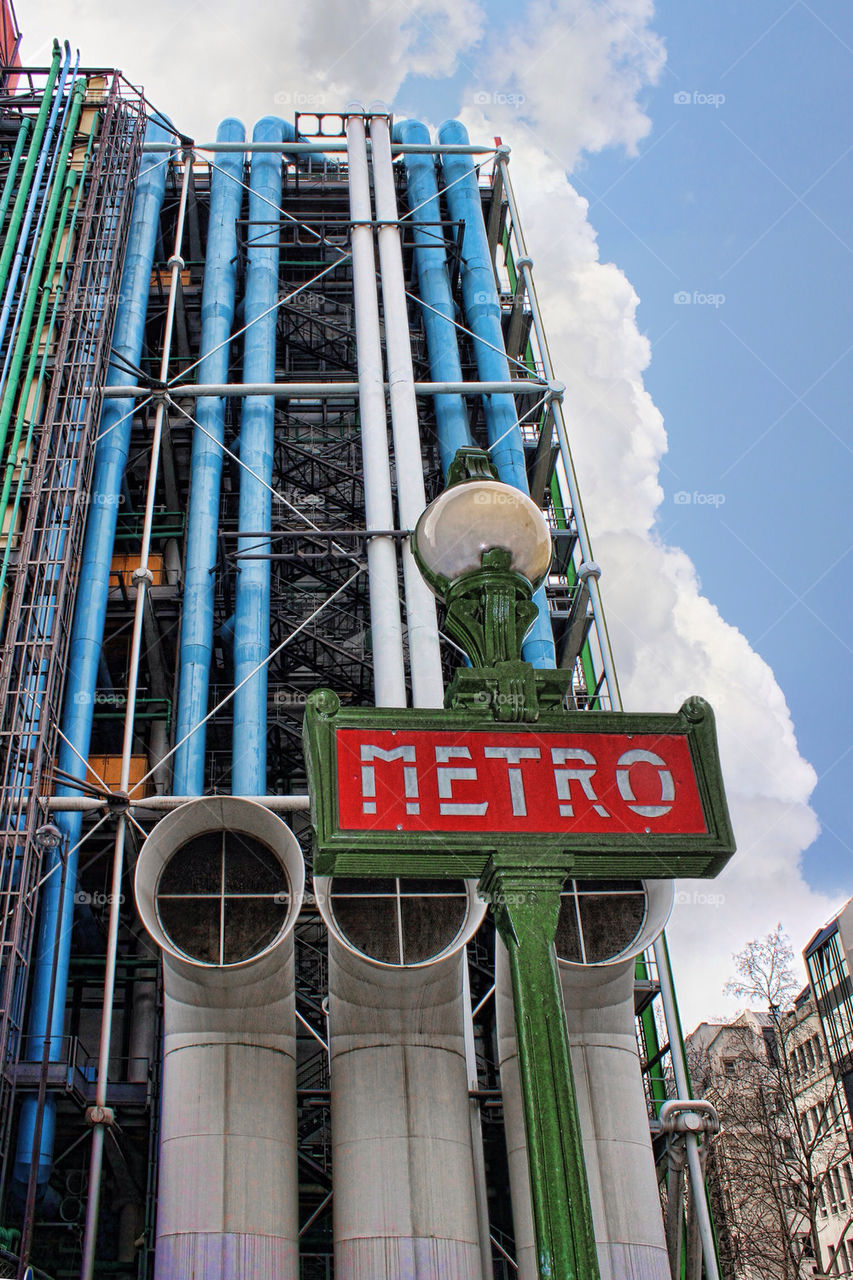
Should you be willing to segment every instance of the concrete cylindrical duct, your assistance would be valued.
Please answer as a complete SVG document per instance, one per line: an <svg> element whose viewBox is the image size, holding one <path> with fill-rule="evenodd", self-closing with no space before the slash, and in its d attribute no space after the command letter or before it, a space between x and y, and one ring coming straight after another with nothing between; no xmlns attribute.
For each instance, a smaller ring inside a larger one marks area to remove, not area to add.
<svg viewBox="0 0 853 1280"><path fill-rule="evenodd" d="M464 881L334 879L315 880L318 904L329 931L329 1013L334 1184L335 1273L338 1280L482 1280L470 1123L462 1007L464 947L481 923L486 907Z"/></svg>
<svg viewBox="0 0 853 1280"><path fill-rule="evenodd" d="M634 1023L634 974L636 957L661 933L672 906L671 881L568 881L563 894L556 941L601 1280L671 1280ZM501 1078L519 1280L538 1279L508 955L499 939L496 960L496 1006Z"/></svg>
<svg viewBox="0 0 853 1280"><path fill-rule="evenodd" d="M164 1062L155 1278L162 1280L199 1276L209 1280L296 1280L298 1269L298 1186L296 1156L295 1002L292 932L304 890L304 864L296 838L278 817L259 804L236 797L206 797L178 807L157 825L140 852L135 878L136 903L143 923L162 951L164 971Z"/></svg>

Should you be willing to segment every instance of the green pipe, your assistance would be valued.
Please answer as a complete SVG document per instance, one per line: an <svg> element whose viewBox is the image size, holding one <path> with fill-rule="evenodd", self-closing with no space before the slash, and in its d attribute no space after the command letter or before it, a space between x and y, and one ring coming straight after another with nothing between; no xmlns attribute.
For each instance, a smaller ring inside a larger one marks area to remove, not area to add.
<svg viewBox="0 0 853 1280"><path fill-rule="evenodd" d="M45 337L41 360L15 492L10 512L8 499L16 465L15 460L33 379L41 338L34 341L19 403L14 436L9 452L0 500L0 530L4 527L8 511L7 537L0 574L0 600L5 585L11 553L12 537L23 491L42 388L51 351L53 334L68 271L73 231L77 224L81 200L94 146L96 131L94 127L90 133L80 173L69 169L65 181L67 189L42 292L41 305L34 332ZM71 233L66 242L63 259L54 288L53 283L59 251L65 230L70 194L76 186L76 196L71 221ZM44 322L48 303L52 295L53 302L46 332Z"/></svg>
<svg viewBox="0 0 853 1280"><path fill-rule="evenodd" d="M22 178L13 208L9 226L0 258L0 297L5 287L11 260L15 251L17 234L23 217L41 145L52 103L52 95L60 65L61 49L59 42L55 40L53 48L53 59L45 86L43 99L37 118Z"/></svg>
<svg viewBox="0 0 853 1280"><path fill-rule="evenodd" d="M52 185L44 222L37 246L33 269L27 290L19 328L10 364L7 384L0 409L0 455L2 455L17 394L21 371L29 342L36 302L40 289L58 207L65 184L65 171L87 88L86 79L80 78L74 87L71 106L65 128L58 160L59 175Z"/></svg>
<svg viewBox="0 0 853 1280"><path fill-rule="evenodd" d="M672 1029L669 1027L670 1037L670 1049L672 1055L676 1052L680 1055L683 1066L689 1100L694 1097L688 1062L687 1061L683 1031L681 1023L680 1014L673 989L673 1004L676 1026L677 1044L673 1047L672 1040ZM672 969L665 931L661 935L661 941L662 947L670 973Z"/></svg>
<svg viewBox="0 0 853 1280"><path fill-rule="evenodd" d="M43 286L39 311L34 330L35 338L32 344L28 364L22 383L13 435L9 447L2 490L0 494L0 530L4 527L6 515L9 508L9 495L14 475L27 407L30 401L41 336L44 332L47 309L53 289L49 282ZM61 238L65 230L74 184L73 180L66 187L48 273L49 281L55 272ZM14 519L17 509L11 512L0 578L0 597L4 587ZM20 478L24 478L27 452L31 443L35 406L33 401L26 447L22 456ZM42 356L42 374L44 369L47 346ZM69 175L76 180L77 174Z"/></svg>
<svg viewBox="0 0 853 1280"><path fill-rule="evenodd" d="M0 197L0 231L2 229L12 192L15 186L15 181L23 149L32 126L32 117L23 117L4 185L3 193Z"/></svg>
<svg viewBox="0 0 853 1280"><path fill-rule="evenodd" d="M648 1071L649 1090L655 1109L655 1115L659 1114L660 1107L667 1099L666 1082L659 1065L661 1050L652 1003L643 1012L640 1017L643 1030L643 1037L648 1060L659 1064ZM637 957L635 973L636 980L645 981L650 977L644 954Z"/></svg>

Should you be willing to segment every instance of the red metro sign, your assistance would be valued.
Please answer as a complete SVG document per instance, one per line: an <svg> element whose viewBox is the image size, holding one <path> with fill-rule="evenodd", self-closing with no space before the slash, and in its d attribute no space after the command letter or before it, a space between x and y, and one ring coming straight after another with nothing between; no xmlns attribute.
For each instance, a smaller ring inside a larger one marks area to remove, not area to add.
<svg viewBox="0 0 853 1280"><path fill-rule="evenodd" d="M561 711L542 716L534 723L502 724L459 711L343 708L335 694L321 689L307 699L304 735L315 837L315 874L479 876L495 849L514 847L530 865L556 858L577 876L711 876L717 874L735 848L724 795L711 708L700 698L689 699L675 715Z"/></svg>
<svg viewBox="0 0 853 1280"><path fill-rule="evenodd" d="M485 731L381 730L337 729L338 817L341 829L408 832L596 833L623 832L706 833L700 794L685 737L674 735L581 734Z"/></svg>

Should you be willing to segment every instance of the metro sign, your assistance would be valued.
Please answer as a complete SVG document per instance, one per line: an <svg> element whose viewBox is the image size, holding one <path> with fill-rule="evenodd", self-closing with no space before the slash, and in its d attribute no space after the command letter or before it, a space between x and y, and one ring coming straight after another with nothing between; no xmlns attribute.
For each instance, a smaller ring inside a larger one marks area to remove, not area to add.
<svg viewBox="0 0 853 1280"><path fill-rule="evenodd" d="M381 730L361 728L336 730L339 826L346 830L510 833L583 832L650 832L652 823L657 831L707 833L701 802L684 736L542 733L515 734L498 731Z"/></svg>
<svg viewBox="0 0 853 1280"><path fill-rule="evenodd" d="M574 876L708 877L717 874L735 848L724 797L712 711L702 699L690 699L675 716L561 711L542 716L535 724L498 724L463 712L341 708L336 695L320 690L308 699L304 739L311 787L317 874L480 875L494 849L514 845L531 864L561 855Z"/></svg>

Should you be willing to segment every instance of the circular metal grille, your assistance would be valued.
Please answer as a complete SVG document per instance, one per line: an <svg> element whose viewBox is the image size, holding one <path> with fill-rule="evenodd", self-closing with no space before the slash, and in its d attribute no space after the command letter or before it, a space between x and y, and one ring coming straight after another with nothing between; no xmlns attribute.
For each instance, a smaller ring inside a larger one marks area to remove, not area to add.
<svg viewBox="0 0 853 1280"><path fill-rule="evenodd" d="M463 880L334 877L331 881L329 899L333 917L342 935L353 948L373 960L392 965L412 965L422 963L440 955L450 947L462 931L468 915L468 894Z"/></svg>
<svg viewBox="0 0 853 1280"><path fill-rule="evenodd" d="M642 881L570 880L564 884L555 941L558 958L575 963L594 964L614 959L629 949L642 930L647 915L647 899Z"/></svg>
<svg viewBox="0 0 853 1280"><path fill-rule="evenodd" d="M237 964L258 955L272 943L285 924L290 900L290 885L284 868L274 853L259 840L240 832L224 830L198 835L180 847L163 867L155 893L155 905L159 921L170 942L189 959L211 965Z"/></svg>

